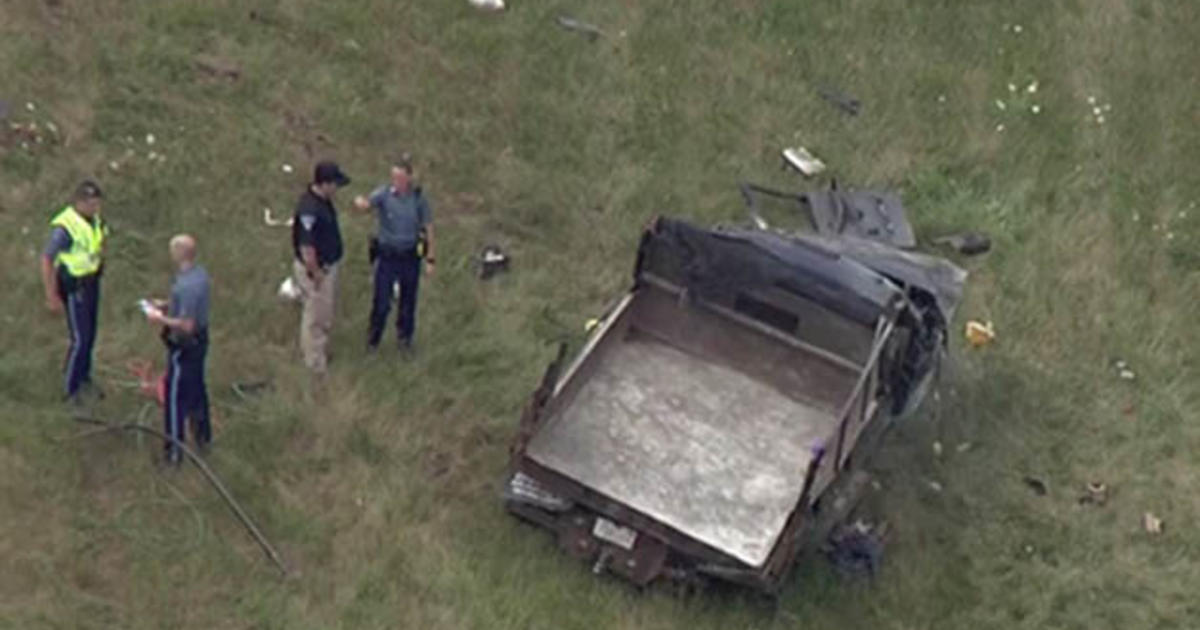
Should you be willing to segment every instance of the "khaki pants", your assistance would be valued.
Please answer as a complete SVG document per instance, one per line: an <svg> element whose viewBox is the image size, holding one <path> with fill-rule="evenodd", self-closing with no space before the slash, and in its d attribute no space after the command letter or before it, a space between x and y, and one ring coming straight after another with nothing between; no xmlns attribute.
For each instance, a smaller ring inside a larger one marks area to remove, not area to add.
<svg viewBox="0 0 1200 630"><path fill-rule="evenodd" d="M301 290L303 297L303 308L300 333L300 344L305 365L314 372L320 374L326 372L327 360L327 346L334 318L336 285L338 272L338 264L331 265L327 270L319 287L309 278L305 266L300 261L294 261L294 280Z"/></svg>

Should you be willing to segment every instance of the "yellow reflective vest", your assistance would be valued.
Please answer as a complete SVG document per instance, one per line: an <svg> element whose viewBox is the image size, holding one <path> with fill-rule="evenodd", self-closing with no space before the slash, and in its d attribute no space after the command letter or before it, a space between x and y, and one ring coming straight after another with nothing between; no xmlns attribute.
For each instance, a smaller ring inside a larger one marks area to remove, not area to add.
<svg viewBox="0 0 1200 630"><path fill-rule="evenodd" d="M54 260L56 266L62 266L73 277L84 277L98 272L102 262L101 255L105 236L107 229L100 217L96 215L94 224L90 222L71 206L67 206L50 221L52 226L65 228L71 239L71 246L69 250L59 253Z"/></svg>

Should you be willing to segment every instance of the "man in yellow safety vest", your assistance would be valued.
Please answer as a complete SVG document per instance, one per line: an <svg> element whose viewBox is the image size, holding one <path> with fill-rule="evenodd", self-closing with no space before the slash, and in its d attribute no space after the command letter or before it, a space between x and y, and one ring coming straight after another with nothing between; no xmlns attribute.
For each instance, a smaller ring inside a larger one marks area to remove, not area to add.
<svg viewBox="0 0 1200 630"><path fill-rule="evenodd" d="M98 394L91 383L91 368L92 352L96 336L101 277L103 268L103 246L108 230L100 216L102 192L94 181L84 181L76 189L72 202L60 211L51 221L52 232L41 259L41 273L47 307L54 313L65 311L70 335L70 344L65 367L64 384L66 399L77 404L82 389L91 388Z"/></svg>

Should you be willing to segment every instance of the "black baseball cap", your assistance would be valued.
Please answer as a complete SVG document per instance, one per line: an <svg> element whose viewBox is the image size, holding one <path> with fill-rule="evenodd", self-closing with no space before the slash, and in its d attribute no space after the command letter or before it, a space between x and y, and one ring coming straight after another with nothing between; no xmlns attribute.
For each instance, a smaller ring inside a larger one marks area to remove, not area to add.
<svg viewBox="0 0 1200 630"><path fill-rule="evenodd" d="M318 163L315 167L313 180L315 184L334 183L339 187L343 187L349 184L351 180L340 168L335 162L329 161L325 161Z"/></svg>
<svg viewBox="0 0 1200 630"><path fill-rule="evenodd" d="M99 199L103 197L102 191L96 182L89 180L85 180L77 186L74 196L76 200L81 201L95 199Z"/></svg>

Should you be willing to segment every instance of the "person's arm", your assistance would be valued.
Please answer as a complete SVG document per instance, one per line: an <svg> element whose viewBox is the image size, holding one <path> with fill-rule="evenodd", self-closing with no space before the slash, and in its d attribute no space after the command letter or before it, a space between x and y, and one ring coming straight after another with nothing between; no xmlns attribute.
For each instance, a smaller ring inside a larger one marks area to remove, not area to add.
<svg viewBox="0 0 1200 630"><path fill-rule="evenodd" d="M195 330L195 319L191 317L170 317L164 314L159 310L148 315L147 318L152 324L162 325L174 330L177 330L187 335L191 335Z"/></svg>
<svg viewBox="0 0 1200 630"><path fill-rule="evenodd" d="M320 267L316 249L315 231L317 227L317 220L316 215L302 211L297 213L296 220L297 239L301 260L305 267L307 274L317 288L323 280L323 273Z"/></svg>
<svg viewBox="0 0 1200 630"><path fill-rule="evenodd" d="M53 312L58 312L63 308L58 276L55 266L55 260L60 252L69 250L72 244L70 236L66 229L61 227L55 227L43 252L40 263L41 275L47 307Z"/></svg>
<svg viewBox="0 0 1200 630"><path fill-rule="evenodd" d="M436 256L435 235L434 226L432 220L432 211L430 206L426 199L422 196L420 202L419 211L422 224L422 229L425 234L425 247L424 256L426 273L431 275L435 272L436 266Z"/></svg>
<svg viewBox="0 0 1200 630"><path fill-rule="evenodd" d="M323 280L324 274L320 266L315 247L311 245L301 245L300 248L302 259L308 275L312 280L315 286L319 288Z"/></svg>
<svg viewBox="0 0 1200 630"><path fill-rule="evenodd" d="M57 274L54 268L53 260L51 256L44 255L40 258L41 262L41 277L45 294L45 302L48 309L52 312L59 312L63 307L62 301L60 297L60 292Z"/></svg>
<svg viewBox="0 0 1200 630"><path fill-rule="evenodd" d="M354 207L361 211L368 211L370 208L379 206L382 202L384 193L386 192L386 186L374 189L368 196L359 195L354 198Z"/></svg>

